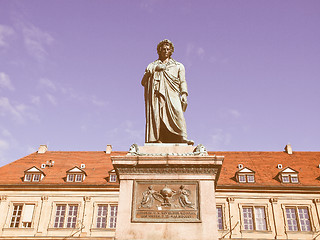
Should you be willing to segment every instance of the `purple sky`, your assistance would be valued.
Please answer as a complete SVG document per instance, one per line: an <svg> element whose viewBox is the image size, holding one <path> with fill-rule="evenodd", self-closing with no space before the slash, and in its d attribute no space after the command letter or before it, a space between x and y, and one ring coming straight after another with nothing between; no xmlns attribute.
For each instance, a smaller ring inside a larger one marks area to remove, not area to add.
<svg viewBox="0 0 320 240"><path fill-rule="evenodd" d="M0 0L0 166L38 150L39 144L47 144L50 150L94 150L103 151L107 144L112 144L114 150L128 150L132 143L144 144L144 109L143 88L140 83L145 67L157 58L156 44L166 37L175 43L173 58L185 64L189 95L186 116L188 135L197 144L202 143L211 151L225 150L236 151L282 151L286 143L291 143L294 151L320 151L320 1L271 0L263 1L187 1L143 0L139 1L57 0L53 1L33 0L24 1Z"/></svg>

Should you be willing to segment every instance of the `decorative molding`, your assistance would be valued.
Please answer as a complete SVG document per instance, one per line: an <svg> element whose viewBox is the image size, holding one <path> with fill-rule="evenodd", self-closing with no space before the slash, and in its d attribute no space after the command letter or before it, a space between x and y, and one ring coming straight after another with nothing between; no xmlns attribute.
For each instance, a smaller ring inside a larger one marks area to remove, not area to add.
<svg viewBox="0 0 320 240"><path fill-rule="evenodd" d="M227 202L231 203L229 202L234 202L235 200L236 199L232 197L228 197L227 200Z"/></svg>
<svg viewBox="0 0 320 240"><path fill-rule="evenodd" d="M4 201L7 200L7 195L1 195L0 197L0 201Z"/></svg>
<svg viewBox="0 0 320 240"><path fill-rule="evenodd" d="M320 203L320 199L319 198L315 198L314 200L313 198L313 201L315 204Z"/></svg>
<svg viewBox="0 0 320 240"><path fill-rule="evenodd" d="M47 195L43 195L42 197L41 195L41 200L43 201L47 201L48 200L48 196Z"/></svg>
<svg viewBox="0 0 320 240"><path fill-rule="evenodd" d="M193 152L185 153L144 153L140 152L139 146L135 143L131 145L127 155L136 156L208 156L208 153L204 145L200 144L197 145Z"/></svg>
<svg viewBox="0 0 320 240"><path fill-rule="evenodd" d="M278 203L278 198L271 198L269 199L270 203Z"/></svg>
<svg viewBox="0 0 320 240"><path fill-rule="evenodd" d="M184 167L178 168L150 168L124 167L118 167L117 169L119 174L136 174L155 173L159 174L176 173L181 173L200 174L217 174L218 169L217 168L197 167L190 167L182 168Z"/></svg>
<svg viewBox="0 0 320 240"><path fill-rule="evenodd" d="M85 196L83 197L84 201L91 201L91 196Z"/></svg>

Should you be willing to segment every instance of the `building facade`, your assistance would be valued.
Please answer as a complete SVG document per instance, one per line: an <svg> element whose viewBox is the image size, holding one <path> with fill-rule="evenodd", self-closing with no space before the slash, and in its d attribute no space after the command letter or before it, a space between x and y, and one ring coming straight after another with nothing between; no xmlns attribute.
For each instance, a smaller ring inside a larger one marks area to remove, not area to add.
<svg viewBox="0 0 320 240"><path fill-rule="evenodd" d="M114 239L116 226L119 196L119 182L111 162L111 155L124 155L128 152L112 152L110 146L104 151L88 152L48 151L46 146L41 146L38 151L0 168L0 239ZM288 145L284 152L209 152L218 156L224 156L224 160L216 188L217 221L211 224L218 226L220 239L228 238L237 239L320 239L320 152L293 152Z"/></svg>

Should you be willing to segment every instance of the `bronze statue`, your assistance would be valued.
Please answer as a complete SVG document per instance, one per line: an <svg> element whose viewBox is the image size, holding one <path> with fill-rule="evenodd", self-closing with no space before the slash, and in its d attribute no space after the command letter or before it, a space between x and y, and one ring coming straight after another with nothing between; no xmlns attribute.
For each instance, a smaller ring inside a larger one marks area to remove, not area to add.
<svg viewBox="0 0 320 240"><path fill-rule="evenodd" d="M183 65L170 57L174 51L173 43L169 40L165 39L158 44L157 49L159 57L157 60L149 64L146 69L141 83L144 87L146 121L146 126L145 139L146 143L186 143L190 145L195 143L191 140L187 139L186 125L183 112L186 110L188 92L185 77L185 69Z"/></svg>

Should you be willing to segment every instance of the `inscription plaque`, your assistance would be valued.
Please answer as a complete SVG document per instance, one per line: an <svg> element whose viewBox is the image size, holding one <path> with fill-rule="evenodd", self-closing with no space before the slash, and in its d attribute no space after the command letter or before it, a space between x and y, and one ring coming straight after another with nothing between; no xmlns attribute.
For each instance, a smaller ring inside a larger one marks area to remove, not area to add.
<svg viewBox="0 0 320 240"><path fill-rule="evenodd" d="M135 181L133 195L132 222L200 222L199 205L198 182L194 181Z"/></svg>

